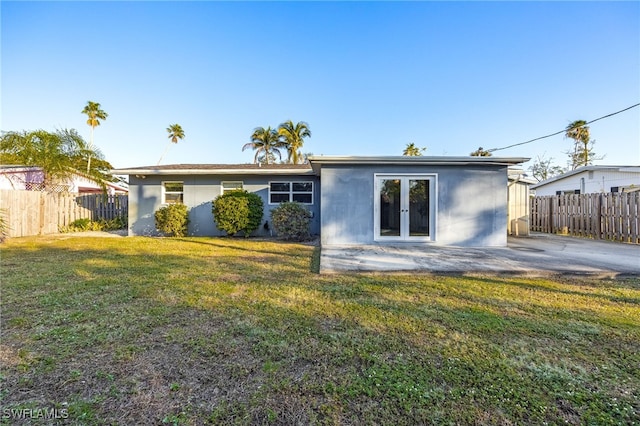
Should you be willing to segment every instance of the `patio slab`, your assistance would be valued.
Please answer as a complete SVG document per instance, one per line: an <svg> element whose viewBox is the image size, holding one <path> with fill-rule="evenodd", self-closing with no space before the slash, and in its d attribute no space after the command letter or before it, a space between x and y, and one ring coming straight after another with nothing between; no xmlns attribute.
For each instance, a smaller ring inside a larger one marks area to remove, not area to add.
<svg viewBox="0 0 640 426"><path fill-rule="evenodd" d="M531 276L543 276L566 275L602 277L640 277L640 246L636 245L604 241L599 241L547 234L534 234L528 237L509 237L507 247L489 248L447 247L433 245L389 244L354 246L337 246L321 247L320 273L336 273L350 271L383 272L405 272L418 271L422 273L480 275L497 274Z"/></svg>

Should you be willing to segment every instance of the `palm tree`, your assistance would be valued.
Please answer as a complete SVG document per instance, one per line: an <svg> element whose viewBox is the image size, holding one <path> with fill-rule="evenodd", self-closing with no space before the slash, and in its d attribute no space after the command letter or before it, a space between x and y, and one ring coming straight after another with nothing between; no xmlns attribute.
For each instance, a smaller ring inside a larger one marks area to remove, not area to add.
<svg viewBox="0 0 640 426"><path fill-rule="evenodd" d="M427 149L425 148L419 148L414 144L416 143L411 143L406 145L406 147L403 152L403 156L422 156L422 153Z"/></svg>
<svg viewBox="0 0 640 426"><path fill-rule="evenodd" d="M589 165L594 158L594 154L592 149L589 149L590 139L590 132L585 120L576 120L568 125L565 130L565 137L574 140L574 147L573 152L567 152L571 160L572 169L576 169L577 167Z"/></svg>
<svg viewBox="0 0 640 426"><path fill-rule="evenodd" d="M171 145L171 143L177 144L178 140L181 140L185 138L185 134L182 128L179 124L173 124L166 128L170 142L165 149L158 162L158 165L160 165L161 161Z"/></svg>
<svg viewBox="0 0 640 426"><path fill-rule="evenodd" d="M307 123L305 122L299 122L294 125L292 121L289 120L279 125L278 129L278 133L286 145L288 153L288 162L294 164L300 163L303 157L300 151L304 143L304 138L311 137L311 132Z"/></svg>
<svg viewBox="0 0 640 426"><path fill-rule="evenodd" d="M276 153L281 160L281 153L279 149L286 147L286 143L282 141L277 131L269 126L266 129L262 127L256 128L251 136L251 141L243 146L242 151L246 149L250 148L256 151L254 158L254 164L263 161L267 164L275 160L275 155Z"/></svg>
<svg viewBox="0 0 640 426"><path fill-rule="evenodd" d="M102 110L100 104L96 102L88 101L81 113L86 114L88 118L87 123L91 128L90 141L88 146L89 150L93 150L93 140L94 128L100 125L100 120L105 120L109 116L106 112ZM91 155L87 159L87 172L88 174L91 168Z"/></svg>
<svg viewBox="0 0 640 426"><path fill-rule="evenodd" d="M72 130L58 130L54 134L43 130L16 132L5 132L0 137L0 162L4 164L18 164L26 166L36 166L42 169L44 176L44 188L48 189L57 183L63 182L75 174L81 175L100 184L104 187L106 182L114 180L108 172L113 167L104 158L101 152L95 149L90 149L88 145L76 131ZM85 162L87 157L94 159L90 170L86 173Z"/></svg>

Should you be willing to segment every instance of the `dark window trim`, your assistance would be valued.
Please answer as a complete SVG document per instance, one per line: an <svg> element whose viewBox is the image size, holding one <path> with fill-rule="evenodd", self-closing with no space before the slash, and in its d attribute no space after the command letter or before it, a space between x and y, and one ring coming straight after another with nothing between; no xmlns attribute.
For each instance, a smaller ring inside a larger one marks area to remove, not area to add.
<svg viewBox="0 0 640 426"><path fill-rule="evenodd" d="M269 205L275 205L279 204L283 202L289 202L294 201L294 195L301 194L310 195L312 201L308 202L300 202L301 204L306 205L314 205L315 182L308 180L292 180L290 181L271 181L268 183L269 187L268 186L269 193L268 195ZM311 184L311 191L294 191L293 188L294 184ZM287 184L290 189L287 191L272 191L272 184ZM286 194L288 199L279 201L272 201L272 195L278 195L282 196Z"/></svg>

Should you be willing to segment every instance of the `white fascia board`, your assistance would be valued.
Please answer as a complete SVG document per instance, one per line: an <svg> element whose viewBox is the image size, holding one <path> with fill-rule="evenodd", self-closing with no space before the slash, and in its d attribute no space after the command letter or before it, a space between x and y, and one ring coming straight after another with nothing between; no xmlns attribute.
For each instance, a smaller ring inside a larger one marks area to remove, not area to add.
<svg viewBox="0 0 640 426"><path fill-rule="evenodd" d="M512 165L521 164L530 160L530 158L522 157L476 157L466 156L462 157L410 156L380 156L376 157L364 156L312 156L308 158L313 167L314 163L319 165L328 164L337 164L354 165L363 164L368 165L372 164L379 165L387 164L396 165L408 165L412 164L421 165L469 165L473 164Z"/></svg>
<svg viewBox="0 0 640 426"><path fill-rule="evenodd" d="M312 169L237 169L171 169L167 170L159 169L117 169L109 171L111 174L120 175L315 175Z"/></svg>

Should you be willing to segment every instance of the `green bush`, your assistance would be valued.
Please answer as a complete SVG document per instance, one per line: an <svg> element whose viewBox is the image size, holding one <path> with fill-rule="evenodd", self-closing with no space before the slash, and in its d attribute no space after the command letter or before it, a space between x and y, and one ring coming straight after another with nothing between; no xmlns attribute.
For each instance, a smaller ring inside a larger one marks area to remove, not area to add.
<svg viewBox="0 0 640 426"><path fill-rule="evenodd" d="M87 218L83 218L73 221L68 227L76 231L85 231L94 230L93 228L91 219Z"/></svg>
<svg viewBox="0 0 640 426"><path fill-rule="evenodd" d="M283 202L276 208L271 211L271 218L273 226L279 236L288 240L303 241L310 238L310 224L311 214L308 209L301 204L296 202Z"/></svg>
<svg viewBox="0 0 640 426"><path fill-rule="evenodd" d="M6 209L0 209L0 243L4 242L7 238L9 234L10 228L8 224L7 213L8 215L8 210Z"/></svg>
<svg viewBox="0 0 640 426"><path fill-rule="evenodd" d="M110 220L102 219L96 221L92 221L87 218L77 219L67 226L60 227L59 231L63 233L90 231L110 231L122 229L126 229L127 225L127 217L119 216Z"/></svg>
<svg viewBox="0 0 640 426"><path fill-rule="evenodd" d="M155 212L155 224L157 229L164 234L170 236L182 237L186 235L189 221L188 216L188 209L186 205L178 203L174 204L170 204L161 208Z"/></svg>
<svg viewBox="0 0 640 426"><path fill-rule="evenodd" d="M126 229L128 225L128 221L127 217L122 216L118 216L109 220L102 219L98 221L101 230L105 231L109 231L122 229Z"/></svg>
<svg viewBox="0 0 640 426"><path fill-rule="evenodd" d="M262 221L264 206L262 198L256 194L248 192L244 190L237 190L224 193L213 200L212 210L216 227L231 236L243 230L245 237L249 237L249 235L259 227Z"/></svg>
<svg viewBox="0 0 640 426"><path fill-rule="evenodd" d="M60 227L59 231L63 233L75 232L94 231L98 231L102 230L99 222L94 222L90 220L92 219L86 218L83 218L72 221L68 226Z"/></svg>

